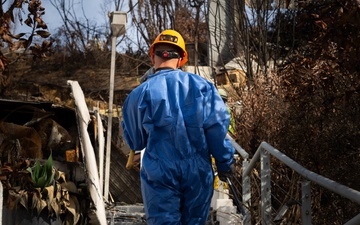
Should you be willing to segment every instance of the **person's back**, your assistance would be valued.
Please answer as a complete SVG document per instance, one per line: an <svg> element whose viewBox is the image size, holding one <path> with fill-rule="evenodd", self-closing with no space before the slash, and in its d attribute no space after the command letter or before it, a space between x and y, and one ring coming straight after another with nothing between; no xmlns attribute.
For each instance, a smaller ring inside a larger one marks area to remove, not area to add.
<svg viewBox="0 0 360 225"><path fill-rule="evenodd" d="M141 180L143 197L147 219L147 224L184 224L188 225L195 224L205 224L209 212L211 199L213 192L213 173L211 161L211 154L216 160L218 171L228 171L233 161L234 150L229 141L224 141L229 123L229 115L226 107L214 85L197 75L188 73L176 68L158 67L156 73L149 75L147 80L129 94L123 106L123 120L124 136L131 149L138 150L146 148L142 161Z"/></svg>
<svg viewBox="0 0 360 225"><path fill-rule="evenodd" d="M180 70L162 70L157 73L150 76L147 82L134 91L141 95L141 99L137 98L138 104L149 107L148 121L144 121L144 128L148 136L147 150L147 152L158 151L161 155L156 157L169 161L186 159L197 154L209 154L207 143L205 139L204 130L203 126L208 122L204 120L209 116L210 111L204 112L208 104L211 104L210 100L214 98L212 95L213 87L210 83L197 75L184 72ZM219 117L221 116L223 120L226 120L226 112L219 112ZM215 99L214 105L221 104L221 99ZM128 98L132 105L137 100ZM139 149L146 146L134 146L134 148ZM151 154L159 154L155 152Z"/></svg>

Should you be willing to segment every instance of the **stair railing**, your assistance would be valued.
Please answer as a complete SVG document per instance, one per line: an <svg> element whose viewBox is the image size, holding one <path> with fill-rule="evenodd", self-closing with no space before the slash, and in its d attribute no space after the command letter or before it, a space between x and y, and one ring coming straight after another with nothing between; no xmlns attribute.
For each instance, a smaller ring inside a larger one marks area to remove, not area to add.
<svg viewBox="0 0 360 225"><path fill-rule="evenodd" d="M311 184L312 182L332 192L342 196L360 205L360 192L351 188L338 183L332 180L322 176L305 168L266 142L262 142L251 160L249 162L249 154L242 148L229 136L227 136L236 150L242 158L242 201L245 211L245 215L243 219L243 225L251 225L251 213L249 209L251 208L251 185L250 176L255 168L256 163L260 160L260 168L261 214L261 224L274 224L273 212L272 205L271 180L271 165L270 156L273 156L297 173L302 178L301 185L301 200L298 204L301 208L301 224L312 225L311 198ZM360 213L345 223L345 225L351 225L360 224ZM276 217L280 217L285 211L285 206L277 213Z"/></svg>

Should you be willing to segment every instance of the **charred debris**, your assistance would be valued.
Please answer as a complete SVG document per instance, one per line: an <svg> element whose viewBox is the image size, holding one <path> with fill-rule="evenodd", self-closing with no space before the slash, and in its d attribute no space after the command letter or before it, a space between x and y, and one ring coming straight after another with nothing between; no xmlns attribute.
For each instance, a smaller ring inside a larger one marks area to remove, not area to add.
<svg viewBox="0 0 360 225"><path fill-rule="evenodd" d="M3 188L3 224L39 224L43 221L48 221L48 224L62 224L66 222L70 224L99 224L96 217L91 216L94 206L89 190L89 181L86 171L86 165L81 149L79 127L77 121L75 108L58 106L50 102L35 102L0 99L0 155L1 159L0 177ZM117 116L113 121L113 127L111 159L111 168L109 184L110 201L105 203L109 212L117 205L142 204L139 177L139 172L136 168L131 170L125 168L127 157L127 153L122 150L123 143L119 135L119 120ZM92 119L87 128L98 161L98 150L96 121ZM106 115L101 116L106 132ZM25 220L29 223L20 222Z"/></svg>

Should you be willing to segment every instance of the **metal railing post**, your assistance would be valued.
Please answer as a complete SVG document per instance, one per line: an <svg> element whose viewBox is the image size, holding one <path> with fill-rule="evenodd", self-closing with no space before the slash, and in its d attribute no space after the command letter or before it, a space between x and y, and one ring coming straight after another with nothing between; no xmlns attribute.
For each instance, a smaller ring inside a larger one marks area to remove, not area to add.
<svg viewBox="0 0 360 225"><path fill-rule="evenodd" d="M242 200L244 207L245 211L245 215L243 219L243 224L246 225L251 225L251 213L249 209L251 206L251 182L250 177L249 175L245 175L246 168L248 167L249 163L250 162L246 159L244 159L242 164L243 170L242 183L243 187L242 192Z"/></svg>
<svg viewBox="0 0 360 225"><path fill-rule="evenodd" d="M263 224L271 224L271 186L270 165L270 155L266 150L262 148L261 151L260 155L261 175L261 216Z"/></svg>
<svg viewBox="0 0 360 225"><path fill-rule="evenodd" d="M3 212L3 186L1 181L0 184L0 224L2 224L3 218L3 214L2 216Z"/></svg>
<svg viewBox="0 0 360 225"><path fill-rule="evenodd" d="M271 177L270 156L272 156L280 161L304 178L302 185L302 204L301 208L302 224L312 224L311 217L311 182L313 182L317 185L321 186L326 189L342 196L356 203L360 204L360 192L349 187L345 186L327 178L308 170L266 142L262 142L251 159L245 158L243 161L242 186L243 184L243 203L245 207L245 212L244 225L250 224L251 212L248 212L251 200L251 182L250 176L260 158L261 200L261 220L262 224L272 224L272 218L271 211L272 213L271 200ZM360 213L344 224L345 225L353 225L360 224ZM242 148L235 145L237 151L241 154L243 154ZM280 211L279 216L281 213L281 209Z"/></svg>
<svg viewBox="0 0 360 225"><path fill-rule="evenodd" d="M312 225L311 212L311 182L307 180L305 180L301 182L302 197L301 212L302 224Z"/></svg>

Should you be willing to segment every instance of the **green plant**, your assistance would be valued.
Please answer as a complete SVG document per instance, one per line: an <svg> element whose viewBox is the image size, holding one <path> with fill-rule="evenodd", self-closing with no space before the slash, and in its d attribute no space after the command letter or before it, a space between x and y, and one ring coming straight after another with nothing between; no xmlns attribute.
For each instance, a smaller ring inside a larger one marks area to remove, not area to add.
<svg viewBox="0 0 360 225"><path fill-rule="evenodd" d="M56 169L53 165L54 163L51 154L47 161L42 166L37 159L32 167L30 167L30 161L25 161L19 165L14 166L8 165L0 168L0 173L3 177L1 181L4 185L4 192L6 192L4 199L7 209L15 211L18 207L22 207L31 213L36 212L38 217L41 213L47 214L48 218L55 219L64 222L61 224L84 224L85 219L81 217L82 209L86 201L83 192L78 192L78 189L75 183L71 181L67 181L65 173ZM9 181L10 179L19 180L22 182L18 182L14 185ZM79 197L80 195L84 198Z"/></svg>
<svg viewBox="0 0 360 225"><path fill-rule="evenodd" d="M26 170L30 172L33 183L35 188L39 188L42 190L47 187L54 182L54 178L53 159L51 154L44 165L40 165L40 163L37 159L36 161L33 168L30 167Z"/></svg>

